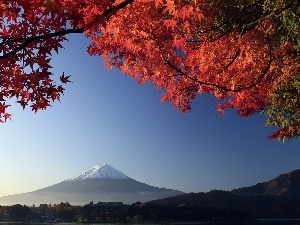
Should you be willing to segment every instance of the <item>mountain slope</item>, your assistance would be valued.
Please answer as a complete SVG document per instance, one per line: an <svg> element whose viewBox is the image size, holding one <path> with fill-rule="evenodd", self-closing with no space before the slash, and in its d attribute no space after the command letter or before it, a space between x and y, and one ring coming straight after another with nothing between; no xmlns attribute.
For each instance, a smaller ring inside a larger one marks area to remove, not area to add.
<svg viewBox="0 0 300 225"><path fill-rule="evenodd" d="M27 193L1 197L0 200L0 205L17 204L24 204L29 205L47 203L45 204L53 203L68 202L75 205L82 205L92 201L96 202L100 201L104 202L111 201L122 202L129 204L139 201L147 201L178 195L184 193L176 190L155 187L139 182L127 176L118 170L109 165L105 165L101 166L96 166L76 176L51 186L35 191Z"/></svg>
<svg viewBox="0 0 300 225"><path fill-rule="evenodd" d="M152 201L159 204L194 205L213 207L218 207L230 209L238 209L249 213L256 218L299 218L300 212L300 170L295 170L289 173L283 174L269 181L250 186L232 190L232 192L216 190L205 193L202 192L185 194Z"/></svg>
<svg viewBox="0 0 300 225"><path fill-rule="evenodd" d="M299 218L300 208L300 199L291 197L270 195L238 195L228 191L215 190L205 193L189 193L157 200L151 201L153 203L165 205L171 204L174 205L195 205L205 207L222 208L238 210L249 213L254 218L272 218L277 219L290 218Z"/></svg>
<svg viewBox="0 0 300 225"><path fill-rule="evenodd" d="M295 170L288 173L282 174L275 178L269 181L260 183L257 184L249 187L245 187L232 190L232 193L240 195L267 195L284 196L295 197L300 198L300 170Z"/></svg>

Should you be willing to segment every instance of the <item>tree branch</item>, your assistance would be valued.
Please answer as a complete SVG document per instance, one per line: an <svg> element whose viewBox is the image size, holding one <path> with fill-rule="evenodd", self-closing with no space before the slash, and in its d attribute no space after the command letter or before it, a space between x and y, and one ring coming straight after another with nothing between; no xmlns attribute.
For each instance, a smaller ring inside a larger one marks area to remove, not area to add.
<svg viewBox="0 0 300 225"><path fill-rule="evenodd" d="M171 62L165 56L160 45L157 40L154 33L152 33L152 34L157 45L160 53L162 57L166 64L176 71L179 74L174 76L178 76L178 75L186 77L192 81L197 82L198 86L205 85L214 87L224 91L234 92L238 92L249 89L255 86L261 82L268 72L270 68L272 60L272 53L271 42L268 36L267 37L269 53L269 58L268 63L265 69L264 70L257 78L254 82L246 86L238 85L236 85L240 87L234 89L214 83L207 82L205 81L201 81L193 77L192 77L185 72L184 72L179 68L177 67ZM216 74L220 74L230 67L234 62L240 54L240 50L237 50L236 54L233 57L230 62L226 65L222 71Z"/></svg>
<svg viewBox="0 0 300 225"><path fill-rule="evenodd" d="M75 28L71 29L67 29L47 34L46 34L24 38L3 38L3 40L0 44L0 45L9 44L15 43L19 41L23 41L23 43L19 46L9 52L4 54L0 56L0 60L3 59L7 58L23 50L31 43L38 40L47 39L55 37L73 33L82 33L86 30L83 28ZM121 9L135 1L133 0L125 0L125 1L119 4L118 5L106 10L103 14L107 21Z"/></svg>
<svg viewBox="0 0 300 225"><path fill-rule="evenodd" d="M7 58L23 50L24 49L31 43L38 40L47 39L63 35L74 33L82 33L85 31L81 28L77 28L79 29L67 29L59 31L52 33L36 36L26 38L22 39L25 41L22 44L9 52L0 56L0 60L3 59ZM18 39L13 42L20 40L21 39ZM4 42L0 43L2 44L6 43Z"/></svg>
<svg viewBox="0 0 300 225"><path fill-rule="evenodd" d="M299 4L298 1L300 0L291 0L286 6L278 9L268 14L264 15L261 17L248 23L243 25L242 30L243 30L247 27L252 26L252 25L260 23L260 22L269 18L273 16L277 15L290 8L294 3Z"/></svg>
<svg viewBox="0 0 300 225"><path fill-rule="evenodd" d="M117 12L118 11L123 8L132 3L133 2L135 1L133 0L125 0L125 1L119 4L118 5L111 8L107 10L103 13L103 16L105 16L107 20L108 22L111 17L112 16L116 14Z"/></svg>

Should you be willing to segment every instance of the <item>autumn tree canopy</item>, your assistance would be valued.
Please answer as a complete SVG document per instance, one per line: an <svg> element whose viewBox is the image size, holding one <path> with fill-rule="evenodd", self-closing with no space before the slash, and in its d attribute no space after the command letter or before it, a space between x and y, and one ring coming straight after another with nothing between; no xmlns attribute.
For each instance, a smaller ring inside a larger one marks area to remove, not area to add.
<svg viewBox="0 0 300 225"><path fill-rule="evenodd" d="M239 116L248 116L259 112L269 116L265 124L277 127L276 131L269 138L282 140L300 136L300 66L299 62L300 44L300 4L299 0L125 0L3 0L0 4L0 74L0 115L3 122L11 116L7 111L6 99L15 98L22 107L30 106L33 111L47 108L52 101L59 100L64 88L54 82L50 71L52 55L58 52L66 38L66 34L83 33L92 40L87 52L91 55L102 56L106 66L110 68L114 67L126 74L137 79L139 83L150 82L165 91L162 100L166 102L173 102L174 107L184 112L190 111L193 99L200 94L212 94L218 101L217 109L222 115L227 108L234 109ZM69 77L64 75L59 76L62 83L69 83Z"/></svg>

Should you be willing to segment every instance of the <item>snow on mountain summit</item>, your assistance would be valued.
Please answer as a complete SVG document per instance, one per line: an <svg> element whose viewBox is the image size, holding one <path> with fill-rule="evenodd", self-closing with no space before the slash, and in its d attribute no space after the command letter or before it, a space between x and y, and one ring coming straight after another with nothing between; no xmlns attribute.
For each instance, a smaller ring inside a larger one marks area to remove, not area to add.
<svg viewBox="0 0 300 225"><path fill-rule="evenodd" d="M69 179L68 180L77 180L92 179L103 178L122 179L129 179L129 177L124 174L120 171L109 165L105 164L101 166L98 165L76 176Z"/></svg>

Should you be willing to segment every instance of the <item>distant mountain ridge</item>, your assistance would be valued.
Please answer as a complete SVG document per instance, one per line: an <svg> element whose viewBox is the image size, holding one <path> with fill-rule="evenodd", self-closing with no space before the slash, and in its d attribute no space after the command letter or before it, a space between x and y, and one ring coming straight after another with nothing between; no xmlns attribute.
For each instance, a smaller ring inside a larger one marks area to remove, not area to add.
<svg viewBox="0 0 300 225"><path fill-rule="evenodd" d="M230 209L237 209L251 214L255 218L299 218L300 214L300 170L295 170L288 173L282 174L272 180L254 185L249 187L245 187L228 191L215 190L204 193L205 192L193 193L189 193L157 200L151 201L153 203L166 205L170 204L181 205L197 205L205 207L218 207Z"/></svg>
<svg viewBox="0 0 300 225"><path fill-rule="evenodd" d="M86 204L92 201L97 202L101 201L104 202L123 202L126 204L130 204L141 200L142 202L183 194L183 192L175 190L151 186L137 181L129 177L120 171L109 165L105 164L101 166L96 166L76 176L45 188L27 193L0 197L0 205L20 204L33 205L66 202L76 205L81 205Z"/></svg>
<svg viewBox="0 0 300 225"><path fill-rule="evenodd" d="M300 169L296 170L294 170L288 173L282 174L275 178L269 181L260 183L257 184L252 186L235 189L234 188L231 192L235 194L242 195L268 195L283 196L296 197L300 198Z"/></svg>

